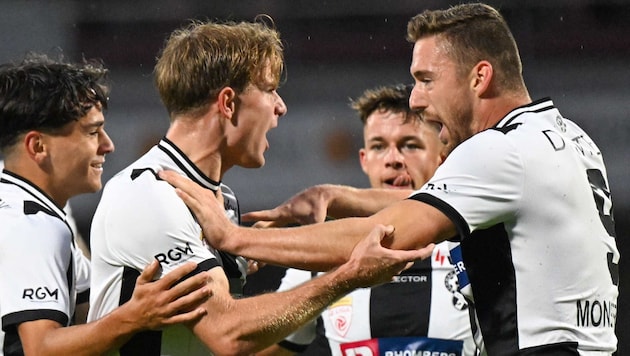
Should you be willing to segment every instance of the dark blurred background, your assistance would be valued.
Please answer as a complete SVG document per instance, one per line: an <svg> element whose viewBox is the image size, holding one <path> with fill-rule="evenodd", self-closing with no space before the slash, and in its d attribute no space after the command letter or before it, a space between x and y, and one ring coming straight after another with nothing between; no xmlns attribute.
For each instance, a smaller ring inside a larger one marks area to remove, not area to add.
<svg viewBox="0 0 630 356"><path fill-rule="evenodd" d="M268 136L270 143L266 166L256 170L232 169L223 180L239 194L242 212L275 206L302 189L318 183L336 183L367 187L369 183L360 170L357 151L361 143L361 123L349 107L349 99L358 97L364 89L380 85L412 81L408 71L412 46L405 41L406 22L421 10L447 7L461 1L415 0L308 1L290 0L204 1L130 1L108 0L62 1L18 1L0 0L0 62L18 60L30 50L53 54L61 52L70 59L101 57L110 70L113 84L107 128L116 145L116 152L107 158L105 180L134 160L163 135L168 126L168 119L152 84L152 69L158 52L169 32L193 19L253 20L257 14L270 14L283 37L286 53L286 82L279 90L290 110ZM620 339L620 355L629 354L630 308L627 303L630 271L627 266L630 201L630 188L627 184L630 130L630 2L619 0L546 0L508 1L487 1L504 14L519 44L524 64L524 75L533 99L550 96L563 114L585 128L599 145L607 162L609 180L614 199L618 241L622 253L621 284L617 326ZM99 194L76 197L71 201L83 235L89 238L89 225ZM280 270L269 267L251 280L250 291L272 290Z"/></svg>

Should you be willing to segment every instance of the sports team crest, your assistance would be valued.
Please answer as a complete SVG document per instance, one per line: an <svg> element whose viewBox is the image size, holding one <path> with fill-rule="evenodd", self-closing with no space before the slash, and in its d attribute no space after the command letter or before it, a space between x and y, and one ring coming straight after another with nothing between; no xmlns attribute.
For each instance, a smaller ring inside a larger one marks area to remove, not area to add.
<svg viewBox="0 0 630 356"><path fill-rule="evenodd" d="M350 327L352 319L352 297L346 296L331 305L327 308L328 318L329 318L335 332L340 336L345 337Z"/></svg>

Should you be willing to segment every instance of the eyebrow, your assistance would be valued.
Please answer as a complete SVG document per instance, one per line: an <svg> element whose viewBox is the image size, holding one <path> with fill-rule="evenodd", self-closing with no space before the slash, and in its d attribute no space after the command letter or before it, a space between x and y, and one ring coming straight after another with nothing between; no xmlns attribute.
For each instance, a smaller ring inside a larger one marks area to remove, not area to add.
<svg viewBox="0 0 630 356"><path fill-rule="evenodd" d="M432 71L424 70L418 70L411 73L414 78L417 78L427 76L433 76L433 72Z"/></svg>
<svg viewBox="0 0 630 356"><path fill-rule="evenodd" d="M411 135L406 135L395 141L398 141L396 142L403 141L416 140L420 142L424 142L424 140L421 136ZM377 136L368 137L367 141L369 142L376 141L387 141L383 136L379 135Z"/></svg>

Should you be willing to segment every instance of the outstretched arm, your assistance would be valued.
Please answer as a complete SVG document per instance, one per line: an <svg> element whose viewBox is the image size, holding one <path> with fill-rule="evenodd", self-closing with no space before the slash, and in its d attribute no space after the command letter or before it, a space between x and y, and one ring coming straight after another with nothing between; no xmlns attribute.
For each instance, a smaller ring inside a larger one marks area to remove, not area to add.
<svg viewBox="0 0 630 356"><path fill-rule="evenodd" d="M412 261L430 256L433 246L420 250L404 251L385 248L381 245L382 240L387 239L393 231L393 227L377 225L354 249L347 263L332 271L307 282L292 290L233 300L226 291L227 287L219 288L222 294L216 293L207 303L208 315L193 327L195 334L203 340L216 354L235 355L249 354L260 350L281 340L304 323L319 315L327 305L356 288L388 282ZM218 267L210 272L222 273ZM220 280L218 275L214 280Z"/></svg>
<svg viewBox="0 0 630 356"><path fill-rule="evenodd" d="M186 178L179 175L164 171L159 175L176 187L177 193L193 211L202 227L206 238L215 248L256 260L278 265L313 270L325 271L347 261L353 248L360 239L368 234L376 224L391 225L395 226L395 234L385 242L386 246L396 249L419 249L429 244L442 241L456 235L454 224L440 211L429 205L409 199L396 202L368 217L340 219L311 225L289 228L276 228L260 229L241 227L229 223L214 195Z"/></svg>
<svg viewBox="0 0 630 356"><path fill-rule="evenodd" d="M302 225L310 224L324 221L326 217L338 218L353 217L365 217L373 214L394 202L402 200L410 195L414 191L410 190L376 189L361 189L348 186L327 184L323 184L308 188L292 197L274 209L264 210L242 214L242 220L248 222L267 221L269 227L275 226L280 227L295 223Z"/></svg>
<svg viewBox="0 0 630 356"><path fill-rule="evenodd" d="M52 320L42 319L22 323L17 327L25 355L90 355L101 354L120 346L139 330L155 329L172 324L197 320L206 313L205 307L199 305L211 296L211 291L207 285L208 273L200 273L176 284L180 279L196 269L196 264L190 263L178 268L157 281L151 282L159 267L155 260L142 273L139 277L131 300L99 320L87 324L65 327Z"/></svg>

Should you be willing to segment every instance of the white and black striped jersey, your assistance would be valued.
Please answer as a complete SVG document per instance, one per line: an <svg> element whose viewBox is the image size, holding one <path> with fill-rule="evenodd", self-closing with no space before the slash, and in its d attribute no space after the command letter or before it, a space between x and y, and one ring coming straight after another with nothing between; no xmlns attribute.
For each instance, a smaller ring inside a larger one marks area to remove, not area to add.
<svg viewBox="0 0 630 356"><path fill-rule="evenodd" d="M166 274L185 262L192 261L199 264L196 273L222 265L231 282L238 281L239 286L233 289L239 289L246 265L239 265L238 261L228 254L223 254L210 248L202 237L202 230L191 212L176 194L174 188L157 176L159 170L172 170L186 176L207 189L225 191L224 200L228 216L236 223L240 216L236 199L229 188L208 178L172 143L165 138L142 157L112 178L105 186L102 197L94 216L91 232L92 266L93 277L90 300L91 305L88 320L95 320L107 314L130 298L137 278L142 270L155 258L160 262L162 274ZM211 354L209 349L199 341L189 329L183 326L172 326L159 331L148 331L137 334L117 352L121 355L185 355L190 356Z"/></svg>
<svg viewBox="0 0 630 356"><path fill-rule="evenodd" d="M462 292L474 302L477 323L473 331L481 333L488 355L609 355L615 351L617 341L614 331L617 311L619 254L615 239L611 196L601 152L585 132L572 122L562 117L550 99L543 99L512 111L494 127L477 134L459 145L438 169L433 178L410 198L437 207L453 221L461 238L461 254L464 263L459 269L467 274L470 285L462 285Z"/></svg>
<svg viewBox="0 0 630 356"><path fill-rule="evenodd" d="M0 177L0 313L2 320L2 330L0 334L1 356L24 355L16 326L23 322L44 319L56 321L63 326L72 324L76 303L87 302L90 279L89 262L80 249L75 246L73 232L66 220L67 216L63 209L55 205L49 196L29 181L5 169Z"/></svg>
<svg viewBox="0 0 630 356"><path fill-rule="evenodd" d="M338 300L325 309L318 320L306 325L280 343L282 347L306 355L365 356L396 355L414 351L413 355L423 355L429 352L447 356L475 355L475 349L470 326L467 302L458 291L457 278L449 259L448 243L437 244L430 259L416 262L412 267L394 278L392 282L374 287L358 289ZM312 278L311 272L289 268L278 290L289 289Z"/></svg>

